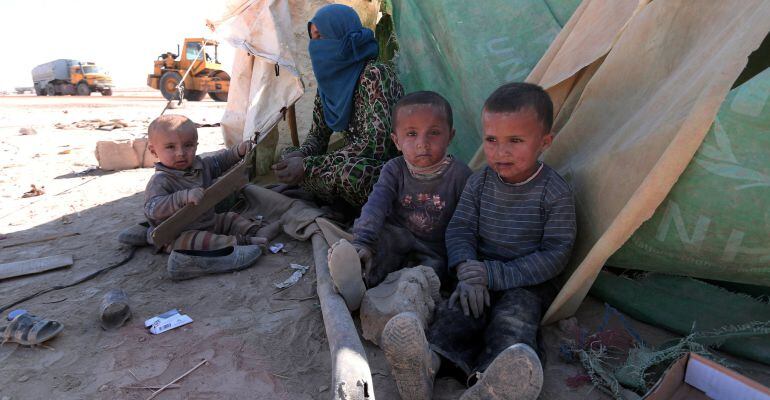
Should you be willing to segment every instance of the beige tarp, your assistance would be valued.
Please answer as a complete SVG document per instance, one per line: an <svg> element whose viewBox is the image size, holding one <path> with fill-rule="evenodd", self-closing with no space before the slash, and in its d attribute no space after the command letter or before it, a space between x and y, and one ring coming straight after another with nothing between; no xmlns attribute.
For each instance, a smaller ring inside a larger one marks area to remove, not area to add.
<svg viewBox="0 0 770 400"><path fill-rule="evenodd" d="M288 0L232 0L225 2L222 17L215 21L209 21L210 26L237 49L232 74L227 106L222 121L222 127L226 145L230 146L258 135L257 141L262 141L283 116L283 111L298 100L305 90L295 60L291 15Z"/></svg>
<svg viewBox="0 0 770 400"><path fill-rule="evenodd" d="M710 1L671 0L640 1L585 0L530 76L529 81L543 85L554 97L561 110L556 120L557 138L544 157L545 162L554 167L570 182L576 192L579 230L571 267L574 271L544 317L544 324L572 315L582 301L605 262L658 207L698 149L730 87L745 66L748 55L757 48L770 29L770 2L758 0Z"/></svg>

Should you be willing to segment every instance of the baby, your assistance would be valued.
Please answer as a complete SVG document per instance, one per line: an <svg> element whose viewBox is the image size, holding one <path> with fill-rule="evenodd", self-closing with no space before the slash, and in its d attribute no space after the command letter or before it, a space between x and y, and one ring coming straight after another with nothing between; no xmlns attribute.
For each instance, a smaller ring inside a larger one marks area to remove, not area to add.
<svg viewBox="0 0 770 400"><path fill-rule="evenodd" d="M155 165L155 173L146 185L144 211L150 226L147 239L151 242L152 232L158 225L188 204L200 204L205 188L245 156L252 144L249 140L229 149L224 149L204 158L196 155L198 135L196 126L189 118L179 115L163 115L152 122L148 128L149 151L160 160ZM210 209L195 221L188 225L180 235L170 244L163 247L173 255L169 258L168 270L172 279L186 279L205 274L244 268L253 263L261 253L259 245L264 245L268 239L258 236L259 225L233 212L217 213ZM202 253L202 251L216 251L212 253Z"/></svg>

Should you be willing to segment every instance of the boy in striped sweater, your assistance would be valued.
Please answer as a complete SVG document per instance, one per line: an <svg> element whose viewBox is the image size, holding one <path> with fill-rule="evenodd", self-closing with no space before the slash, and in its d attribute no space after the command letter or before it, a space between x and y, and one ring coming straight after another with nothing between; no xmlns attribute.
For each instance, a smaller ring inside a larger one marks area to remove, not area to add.
<svg viewBox="0 0 770 400"><path fill-rule="evenodd" d="M483 147L488 165L469 178L446 233L448 266L457 278L457 285L446 306L440 306L426 336L420 323L409 313L398 314L389 321L382 334L382 344L403 399L426 399L431 397L434 377L442 361L448 361L465 373L471 386L460 399L537 399L542 386L543 372L537 343L539 321L553 291L549 281L563 271L571 253L576 233L574 199L569 185L552 169L537 159L552 142L553 106L547 93L539 86L523 83L510 83L500 87L487 99L482 113Z"/></svg>

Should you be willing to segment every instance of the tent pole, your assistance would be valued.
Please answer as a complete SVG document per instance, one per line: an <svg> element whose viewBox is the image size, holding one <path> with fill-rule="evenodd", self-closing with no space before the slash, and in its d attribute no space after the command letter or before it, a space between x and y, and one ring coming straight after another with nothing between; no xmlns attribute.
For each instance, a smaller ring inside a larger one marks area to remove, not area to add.
<svg viewBox="0 0 770 400"><path fill-rule="evenodd" d="M287 112L287 120L291 136L292 144L293 146L298 147L300 144L298 134L296 117L295 104L293 104L288 107Z"/></svg>
<svg viewBox="0 0 770 400"><path fill-rule="evenodd" d="M365 351L349 311L343 299L335 292L328 267L327 258L329 246L321 233L314 233L311 238L312 242L317 280L317 291L319 299L331 355L332 367L332 384L330 392L333 400L375 400L373 382Z"/></svg>

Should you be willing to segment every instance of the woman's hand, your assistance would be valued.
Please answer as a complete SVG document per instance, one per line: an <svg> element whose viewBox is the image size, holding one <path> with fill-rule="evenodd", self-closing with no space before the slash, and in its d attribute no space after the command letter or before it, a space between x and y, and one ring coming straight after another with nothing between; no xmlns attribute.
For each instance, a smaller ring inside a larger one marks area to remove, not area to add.
<svg viewBox="0 0 770 400"><path fill-rule="evenodd" d="M303 159L302 157L289 157L271 166L271 168L275 173L276 177L280 182L292 185L300 184L303 179L305 170Z"/></svg>

